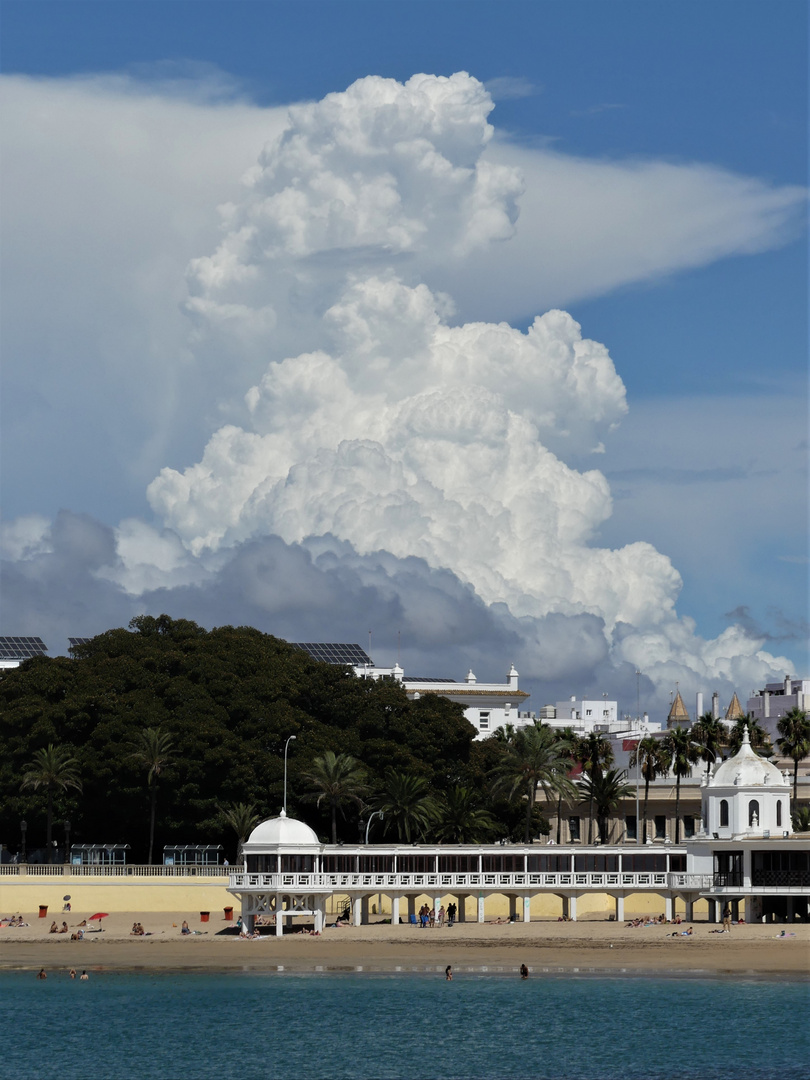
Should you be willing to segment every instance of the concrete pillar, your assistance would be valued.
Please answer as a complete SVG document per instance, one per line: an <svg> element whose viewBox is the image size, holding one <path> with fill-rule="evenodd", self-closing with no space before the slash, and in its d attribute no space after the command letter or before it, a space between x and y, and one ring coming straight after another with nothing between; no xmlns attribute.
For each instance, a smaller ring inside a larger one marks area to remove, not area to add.
<svg viewBox="0 0 810 1080"><path fill-rule="evenodd" d="M509 911L510 919L512 922L517 913L517 896L513 894L509 896Z"/></svg>
<svg viewBox="0 0 810 1080"><path fill-rule="evenodd" d="M255 915L251 913L247 914L243 912L242 915L242 920L243 926L247 933L252 934L254 931L255 919Z"/></svg>
<svg viewBox="0 0 810 1080"><path fill-rule="evenodd" d="M791 924L794 920L794 897L791 895L787 895L787 922Z"/></svg>
<svg viewBox="0 0 810 1080"><path fill-rule="evenodd" d="M577 896L570 896L568 902L568 914L571 921L577 921Z"/></svg>
<svg viewBox="0 0 810 1080"><path fill-rule="evenodd" d="M366 926L369 922L369 896L363 896L361 900L361 924Z"/></svg>
<svg viewBox="0 0 810 1080"><path fill-rule="evenodd" d="M710 897L707 902L708 906L708 912L707 921L710 923L717 923L717 902Z"/></svg>
<svg viewBox="0 0 810 1080"><path fill-rule="evenodd" d="M485 923L485 901L483 893L479 893L477 904L477 919L478 923Z"/></svg>
<svg viewBox="0 0 810 1080"><path fill-rule="evenodd" d="M691 898L685 901L685 918L687 922L694 922L694 902Z"/></svg>
<svg viewBox="0 0 810 1080"><path fill-rule="evenodd" d="M617 923L622 923L624 920L624 895L617 895L615 898L615 919Z"/></svg>
<svg viewBox="0 0 810 1080"><path fill-rule="evenodd" d="M392 909L391 920L392 925L399 925L400 915L400 900L399 896L393 896L391 899L391 911Z"/></svg>
<svg viewBox="0 0 810 1080"><path fill-rule="evenodd" d="M523 897L523 923L529 923L531 919L531 896L527 895Z"/></svg>
<svg viewBox="0 0 810 1080"><path fill-rule="evenodd" d="M322 933L325 921L324 914L324 910L325 898L322 896L313 897L313 911L314 915L313 924L314 933Z"/></svg>
<svg viewBox="0 0 810 1080"><path fill-rule="evenodd" d="M734 922L739 921L739 900L733 900L731 903L731 917Z"/></svg>
<svg viewBox="0 0 810 1080"><path fill-rule="evenodd" d="M275 936L283 936L283 898L281 894L276 894L275 901Z"/></svg>
<svg viewBox="0 0 810 1080"><path fill-rule="evenodd" d="M409 924L411 921L411 916L416 916L416 896L413 894L409 894L407 897L408 914L408 918Z"/></svg>
<svg viewBox="0 0 810 1080"><path fill-rule="evenodd" d="M674 898L671 894L665 897L665 918L670 921L674 918Z"/></svg>
<svg viewBox="0 0 810 1080"><path fill-rule="evenodd" d="M457 898L458 910L457 917L457 921L461 923L466 922L466 906L467 894L459 894Z"/></svg>
<svg viewBox="0 0 810 1080"><path fill-rule="evenodd" d="M364 898L360 897L355 897L352 901L352 924L356 926L362 925L363 917L363 902Z"/></svg>

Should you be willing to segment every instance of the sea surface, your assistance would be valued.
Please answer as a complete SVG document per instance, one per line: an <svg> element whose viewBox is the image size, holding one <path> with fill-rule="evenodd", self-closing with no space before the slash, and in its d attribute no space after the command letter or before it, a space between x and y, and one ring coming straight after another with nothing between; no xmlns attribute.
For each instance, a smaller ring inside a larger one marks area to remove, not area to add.
<svg viewBox="0 0 810 1080"><path fill-rule="evenodd" d="M511 974L461 971L448 983L442 973L259 974L255 973L118 974L91 970L89 982L71 981L65 973L52 971L47 981L37 981L33 972L0 973L1 1029L0 1076L38 1080L125 1080L129 1078L269 1080L299 1078L415 1080L419 1078L494 1080L502 1077L583 1080L805 1080L810 1073L809 982L618 975L532 974L526 982Z"/></svg>

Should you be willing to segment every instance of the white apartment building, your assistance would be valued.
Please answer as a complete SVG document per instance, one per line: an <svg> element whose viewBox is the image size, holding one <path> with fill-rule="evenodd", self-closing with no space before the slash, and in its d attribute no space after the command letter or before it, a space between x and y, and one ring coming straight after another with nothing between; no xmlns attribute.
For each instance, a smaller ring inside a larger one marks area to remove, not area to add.
<svg viewBox="0 0 810 1080"><path fill-rule="evenodd" d="M781 717L795 707L803 711L810 711L810 680L786 676L782 683L775 682L766 684L764 688L754 692L747 702L747 710L769 734L773 743L778 736L777 723Z"/></svg>

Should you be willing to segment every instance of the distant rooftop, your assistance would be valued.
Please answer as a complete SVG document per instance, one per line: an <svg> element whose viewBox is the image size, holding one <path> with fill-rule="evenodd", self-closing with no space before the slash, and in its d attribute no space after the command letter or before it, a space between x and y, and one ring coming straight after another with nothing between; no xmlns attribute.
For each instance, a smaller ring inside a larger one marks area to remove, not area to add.
<svg viewBox="0 0 810 1080"><path fill-rule="evenodd" d="M292 648L308 653L315 660L330 664L344 666L373 666L373 662L366 652L357 644L339 643L290 643Z"/></svg>

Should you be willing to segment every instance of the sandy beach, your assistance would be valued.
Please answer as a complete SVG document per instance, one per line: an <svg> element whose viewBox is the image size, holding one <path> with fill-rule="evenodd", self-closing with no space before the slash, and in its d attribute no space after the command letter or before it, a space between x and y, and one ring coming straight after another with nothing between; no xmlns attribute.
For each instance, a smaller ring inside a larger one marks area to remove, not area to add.
<svg viewBox="0 0 810 1080"><path fill-rule="evenodd" d="M289 932L281 940L270 934L249 942L226 933L233 925L220 919L205 924L188 914L142 913L117 913L102 920L103 931L88 934L83 941L71 941L69 935L48 934L51 921L22 913L29 927L0 927L0 969L13 970L85 968L89 970L231 970L303 972L361 970L372 971L442 970L447 963L459 970L511 971L524 962L535 972L554 971L700 972L714 975L752 973L775 976L810 977L810 925L735 925L729 934L712 933L718 926L697 921L692 937L680 936L687 924L630 928L608 921L580 921L576 923L536 922L525 924L465 924L424 930L407 925L374 924L358 927L329 928L319 937ZM71 931L88 915L76 912L63 916ZM129 931L136 920L142 923L150 936L132 938ZM184 917L198 933L185 937L179 933ZM782 931L796 936L779 938Z"/></svg>

